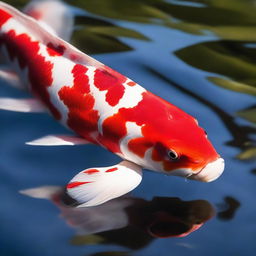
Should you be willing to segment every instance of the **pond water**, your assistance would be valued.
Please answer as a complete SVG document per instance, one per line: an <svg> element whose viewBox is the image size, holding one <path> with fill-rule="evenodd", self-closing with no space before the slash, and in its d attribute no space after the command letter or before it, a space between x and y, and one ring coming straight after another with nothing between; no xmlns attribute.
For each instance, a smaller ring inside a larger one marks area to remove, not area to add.
<svg viewBox="0 0 256 256"><path fill-rule="evenodd" d="M45 186L64 186L78 171L94 166L105 166L117 163L119 158L101 148L94 146L56 147L34 147L25 145L25 142L50 134L66 133L66 130L49 116L42 114L26 114L0 111L1 122L0 131L1 144L0 151L0 188L1 196L0 219L1 234L0 245L0 255L50 256L55 255L144 255L148 256L159 255L253 255L256 248L255 240L256 232L256 166L255 162L256 152L255 133L256 111L256 0L193 0L189 1L169 0L137 0L129 1L107 0L68 1L68 3L85 10L84 14L76 18L76 29L71 43L105 64L136 81L147 89L176 105L197 118L201 126L205 128L211 141L225 160L226 164L225 172L219 179L211 183L202 183L145 171L142 184L128 196L115 200L99 208L76 210L65 207L60 200L61 193L57 193L51 201L32 198L19 193L20 190ZM27 97L26 93L10 88L1 82L0 97ZM24 6L28 1L12 0L7 2L19 8Z"/></svg>

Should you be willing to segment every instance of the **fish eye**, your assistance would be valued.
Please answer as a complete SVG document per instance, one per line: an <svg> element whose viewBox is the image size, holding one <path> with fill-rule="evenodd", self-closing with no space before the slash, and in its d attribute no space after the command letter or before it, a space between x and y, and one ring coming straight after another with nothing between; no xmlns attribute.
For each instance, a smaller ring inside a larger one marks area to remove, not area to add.
<svg viewBox="0 0 256 256"><path fill-rule="evenodd" d="M173 150L168 150L168 157L172 160L177 160L179 157L179 155Z"/></svg>
<svg viewBox="0 0 256 256"><path fill-rule="evenodd" d="M207 138L208 135L206 131L204 129L204 132Z"/></svg>

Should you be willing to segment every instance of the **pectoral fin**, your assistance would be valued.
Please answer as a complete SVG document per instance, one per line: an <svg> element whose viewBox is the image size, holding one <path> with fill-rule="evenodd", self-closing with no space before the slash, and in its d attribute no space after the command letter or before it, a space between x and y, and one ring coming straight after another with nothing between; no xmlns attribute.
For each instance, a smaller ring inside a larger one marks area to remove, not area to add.
<svg viewBox="0 0 256 256"><path fill-rule="evenodd" d="M80 137L73 135L48 135L43 137L32 141L26 142L27 145L40 146L64 146L66 145L71 146L76 145L89 144L90 142Z"/></svg>
<svg viewBox="0 0 256 256"><path fill-rule="evenodd" d="M17 112L38 113L46 112L46 108L45 107L39 100L35 99L23 99L5 98L0 98L0 110L15 111Z"/></svg>
<svg viewBox="0 0 256 256"><path fill-rule="evenodd" d="M96 168L87 169L79 173L71 180L67 186L67 193L80 204L78 207L84 207L95 206L103 203L107 201L118 197L127 193L132 190L139 185L142 179L142 171L141 167L131 162L127 161L124 161L116 165L108 167Z"/></svg>
<svg viewBox="0 0 256 256"><path fill-rule="evenodd" d="M41 186L43 187L32 188L18 191L22 194L35 198L46 199L50 199L56 194L60 193L63 189L62 187L58 186Z"/></svg>

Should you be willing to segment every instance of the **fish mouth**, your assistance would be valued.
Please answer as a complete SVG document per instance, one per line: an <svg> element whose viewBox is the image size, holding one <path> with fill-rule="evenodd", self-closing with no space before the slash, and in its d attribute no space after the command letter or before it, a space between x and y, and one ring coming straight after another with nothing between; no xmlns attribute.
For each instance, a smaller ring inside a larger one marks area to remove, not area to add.
<svg viewBox="0 0 256 256"><path fill-rule="evenodd" d="M223 173L225 165L224 159L222 158L218 158L218 159L214 161L209 163L204 167L197 173L189 176L188 178L190 179L197 180L205 182L210 182L215 180Z"/></svg>

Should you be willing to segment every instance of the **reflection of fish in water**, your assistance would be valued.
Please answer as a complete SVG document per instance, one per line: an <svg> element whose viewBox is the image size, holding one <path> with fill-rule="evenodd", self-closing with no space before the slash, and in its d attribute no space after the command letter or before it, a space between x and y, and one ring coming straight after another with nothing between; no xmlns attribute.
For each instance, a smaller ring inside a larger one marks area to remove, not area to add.
<svg viewBox="0 0 256 256"><path fill-rule="evenodd" d="M147 236L150 242L153 237L159 238L176 237L183 237L198 229L208 220L214 215L214 210L210 203L204 200L183 201L178 198L172 198L156 197L151 201L147 201L143 199L130 197L121 197L110 201L95 207L78 208L70 206L74 201L71 200L61 187L49 186L45 186L37 188L24 190L20 193L33 197L50 199L61 211L61 215L66 221L70 225L77 230L79 236L99 233L106 238L121 237L125 236L127 230L129 230L129 234L138 232L143 239ZM108 231L114 232L109 234ZM115 232L111 230L116 230Z"/></svg>
<svg viewBox="0 0 256 256"><path fill-rule="evenodd" d="M173 105L147 91L136 83L78 50L56 35L69 39L70 33L63 33L67 25L73 22L54 24L51 18L49 4L60 4L63 8L54 8L54 16L56 10L60 10L62 18L68 9L62 2L49 1L42 7L42 1L25 10L36 19L28 17L7 4L0 2L0 36L1 50L15 71L4 73L14 85L19 86L19 79L25 84L29 84L28 88L38 99L21 100L5 99L0 100L1 108L20 111L41 111L46 108L57 120L80 136L48 136L29 143L39 145L68 145L92 143L99 145L109 150L125 160L120 163L111 167L91 168L78 173L67 186L67 190L70 196L87 206L97 205L122 195L134 189L140 182L142 178L142 167L167 174L182 176L192 179L209 182L219 177L224 169L224 161L218 154L208 139L204 131L194 118ZM46 9L49 15L43 15Z"/></svg>

